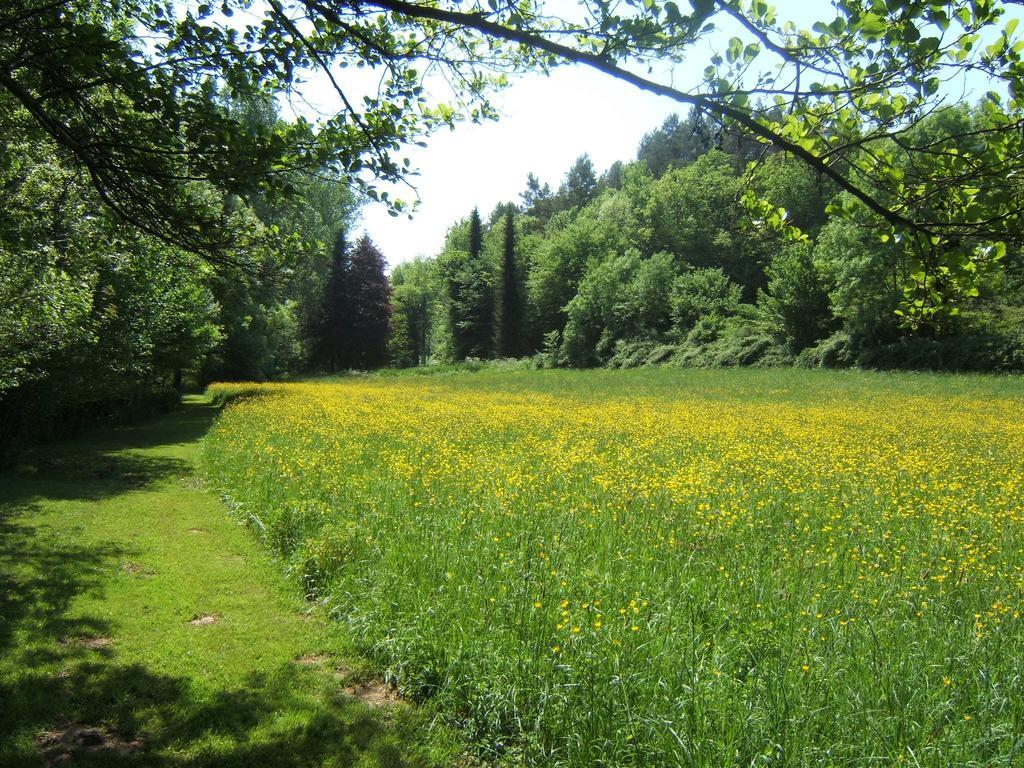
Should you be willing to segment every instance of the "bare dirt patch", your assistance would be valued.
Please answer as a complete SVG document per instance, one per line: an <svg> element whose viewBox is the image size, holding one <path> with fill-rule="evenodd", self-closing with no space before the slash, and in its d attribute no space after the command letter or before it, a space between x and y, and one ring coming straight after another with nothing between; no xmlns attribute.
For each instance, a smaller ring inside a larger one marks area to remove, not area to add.
<svg viewBox="0 0 1024 768"><path fill-rule="evenodd" d="M190 626L207 626L219 622L221 618L218 614L205 614L201 615L197 615L187 622Z"/></svg>
<svg viewBox="0 0 1024 768"><path fill-rule="evenodd" d="M294 663L301 666L318 666L323 664L329 660L329 656L325 654L317 653L304 655L295 659Z"/></svg>
<svg viewBox="0 0 1024 768"><path fill-rule="evenodd" d="M61 645L68 647L79 647L94 650L98 650L110 648L114 643L114 638L97 636L74 636L61 639Z"/></svg>
<svg viewBox="0 0 1024 768"><path fill-rule="evenodd" d="M359 700L371 708L389 707L403 702L395 686L379 680L371 680L347 685L343 691L348 695Z"/></svg>
<svg viewBox="0 0 1024 768"><path fill-rule="evenodd" d="M56 766L68 764L73 761L76 755L87 753L107 753L125 755L141 750L143 744L137 739L129 740L102 727L77 724L42 733L36 740L37 747L46 766Z"/></svg>
<svg viewBox="0 0 1024 768"><path fill-rule="evenodd" d="M198 527L192 527L187 529L187 533L198 534L207 533L206 529Z"/></svg>
<svg viewBox="0 0 1024 768"><path fill-rule="evenodd" d="M138 563L128 561L123 563L122 564L121 568L123 572L129 575L143 577L151 577L156 575L155 571L146 568Z"/></svg>

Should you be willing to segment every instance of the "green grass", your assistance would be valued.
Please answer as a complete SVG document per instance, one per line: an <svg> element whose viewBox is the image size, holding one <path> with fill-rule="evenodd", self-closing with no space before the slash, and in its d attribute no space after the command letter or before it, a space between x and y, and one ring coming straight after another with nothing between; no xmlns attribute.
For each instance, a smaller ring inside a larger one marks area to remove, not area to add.
<svg viewBox="0 0 1024 768"><path fill-rule="evenodd" d="M430 377L361 377L251 388L261 395L234 402L204 443L203 466L212 483L229 496L240 519L251 520L270 550L327 603L354 638L414 696L428 698L466 724L475 742L516 764L579 766L1016 766L1024 761L1024 493L1024 381L1019 378L803 371L485 371Z"/></svg>
<svg viewBox="0 0 1024 768"><path fill-rule="evenodd" d="M14 472L0 476L0 766L59 764L114 766L449 766L460 753L450 733L431 727L432 711L408 705L374 709L345 694L346 685L369 674L364 662L355 661L345 637L320 609L312 607L212 493L203 491L193 471L198 442L218 412L208 402L193 398L178 412L152 422L38 450ZM189 620L208 614L217 622L195 627ZM90 735L111 748L75 744ZM69 743L54 744L63 732Z"/></svg>

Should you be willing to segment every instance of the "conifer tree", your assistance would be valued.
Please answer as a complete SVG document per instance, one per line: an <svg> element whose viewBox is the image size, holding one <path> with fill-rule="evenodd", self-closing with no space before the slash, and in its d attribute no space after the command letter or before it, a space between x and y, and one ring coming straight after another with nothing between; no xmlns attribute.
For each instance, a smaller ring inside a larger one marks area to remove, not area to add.
<svg viewBox="0 0 1024 768"><path fill-rule="evenodd" d="M391 300L392 291L390 282L385 274L386 260L365 233L352 252L349 269L352 304L352 323L350 333L351 364L347 367L365 370L380 367L386 364L389 358L388 344L391 330L392 307Z"/></svg>
<svg viewBox="0 0 1024 768"><path fill-rule="evenodd" d="M454 355L457 360L463 360L469 357L484 359L493 356L494 336L494 293L491 283L488 266L483 257L483 239L482 224L478 210L474 208L470 216L469 229L468 252L451 265L448 280L450 323Z"/></svg>
<svg viewBox="0 0 1024 768"><path fill-rule="evenodd" d="M558 194L568 208L581 208L593 198L597 185L597 180L592 161L587 153L577 158L566 174Z"/></svg>
<svg viewBox="0 0 1024 768"><path fill-rule="evenodd" d="M349 250L344 230L340 230L335 238L328 275L321 302L307 322L307 335L309 339L309 365L313 370L334 371L342 369L349 358L348 342L349 336L347 330L351 324L350 308L351 303L347 294L350 259Z"/></svg>
<svg viewBox="0 0 1024 768"><path fill-rule="evenodd" d="M483 244L482 221L478 210L475 206L470 215L469 230L469 256L471 262L477 262L482 258Z"/></svg>
<svg viewBox="0 0 1024 768"><path fill-rule="evenodd" d="M366 234L353 249L349 250L343 233L339 232L332 254L331 269L322 301L309 326L311 367L316 370L333 371L379 367L387 362L391 317L391 287L384 272L387 262Z"/></svg>
<svg viewBox="0 0 1024 768"><path fill-rule="evenodd" d="M499 357L510 358L518 357L522 354L523 320L523 293L520 286L520 277L517 270L515 254L516 246L515 224L513 214L510 210L504 217L504 226L499 289L496 336L496 351Z"/></svg>

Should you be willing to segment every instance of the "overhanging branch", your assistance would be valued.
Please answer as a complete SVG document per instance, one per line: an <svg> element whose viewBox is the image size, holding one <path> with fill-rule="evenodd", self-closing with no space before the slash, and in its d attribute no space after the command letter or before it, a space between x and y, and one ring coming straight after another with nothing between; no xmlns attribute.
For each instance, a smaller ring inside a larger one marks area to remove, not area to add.
<svg viewBox="0 0 1024 768"><path fill-rule="evenodd" d="M823 175L831 179L842 189L860 201L872 211L894 226L931 234L928 228L901 215L863 190L819 156L765 126L743 111L706 96L688 93L638 75L616 64L612 59L552 41L539 34L508 27L490 20L482 14L453 11L400 0L365 0L367 5L413 18L433 20L472 29L490 37L515 43L548 53L567 62L583 64L595 70L641 89L730 119L743 126L752 133L795 156Z"/></svg>

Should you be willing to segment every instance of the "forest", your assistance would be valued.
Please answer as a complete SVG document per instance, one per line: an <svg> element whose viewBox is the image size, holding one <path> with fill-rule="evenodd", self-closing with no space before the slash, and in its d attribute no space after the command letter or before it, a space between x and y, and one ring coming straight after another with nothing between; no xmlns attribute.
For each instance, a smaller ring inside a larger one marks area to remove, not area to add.
<svg viewBox="0 0 1024 768"><path fill-rule="evenodd" d="M912 312L920 281L900 247L866 215L836 216L846 203L844 193L786 152L771 152L694 110L685 120L674 115L644 138L633 161L616 163L599 175L586 155L576 159L555 191L530 174L520 202L498 205L483 221L476 211L450 228L443 250L433 258L397 265L393 272L395 315L392 360L397 366L474 359L533 357L539 366L631 367L655 364L704 367L748 365L968 371L1012 371L1024 368L1024 265L1018 248L1007 252L1001 269L985 276L953 305L925 317ZM986 109L959 106L937 111L914 125L905 140L918 145L938 144L985 129ZM799 235L766 226L743 202L750 191L769 203Z"/></svg>

